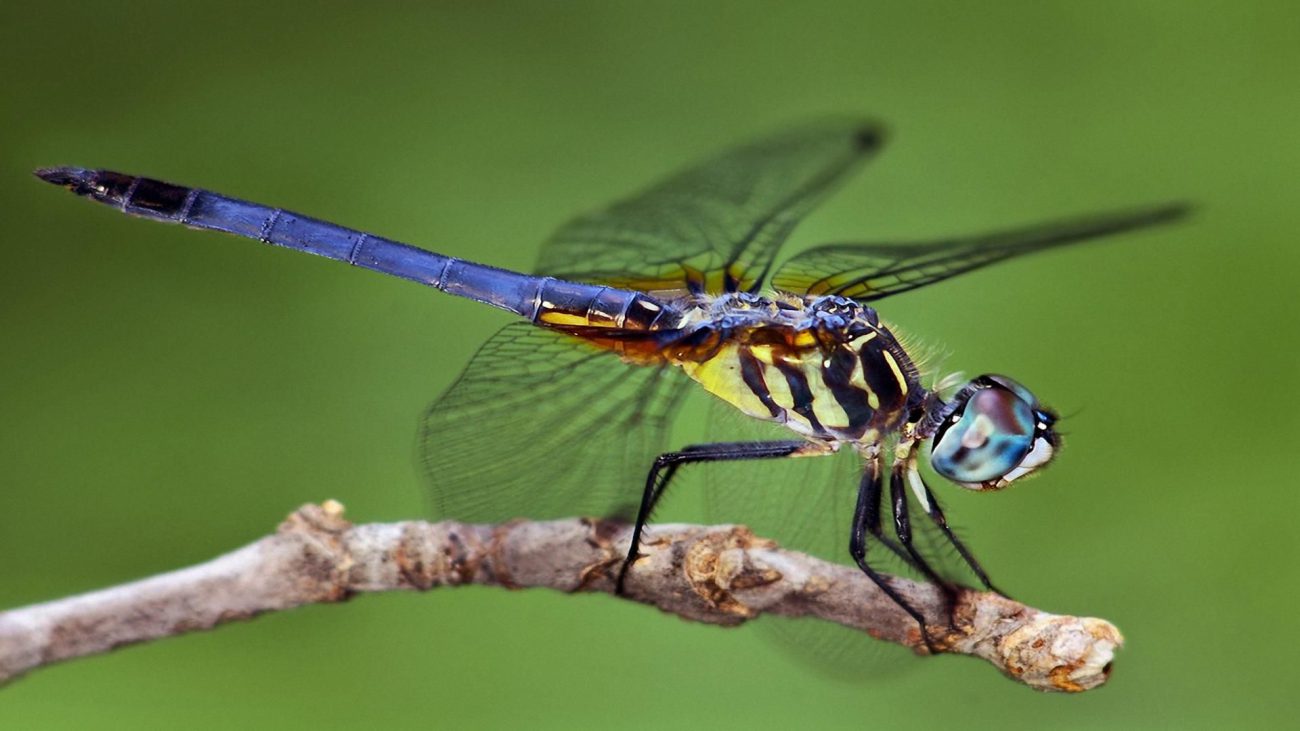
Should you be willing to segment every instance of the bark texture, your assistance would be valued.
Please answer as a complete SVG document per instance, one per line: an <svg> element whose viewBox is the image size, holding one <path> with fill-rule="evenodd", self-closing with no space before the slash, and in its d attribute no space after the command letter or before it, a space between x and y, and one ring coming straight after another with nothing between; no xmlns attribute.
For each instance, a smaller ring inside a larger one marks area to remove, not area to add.
<svg viewBox="0 0 1300 731"><path fill-rule="evenodd" d="M122 646L212 628L227 622L313 603L339 602L359 593L479 584L515 588L543 587L566 592L613 592L613 580L630 539L630 525L589 519L474 525L449 521L351 525L336 501L297 509L272 535L203 564L103 590L0 613L0 684L54 662L101 653ZM857 570L784 549L740 526L655 525L644 542L642 557L629 572L626 597L693 621L735 626L766 613L836 622L928 654L915 622ZM943 652L982 657L1011 678L1039 690L1078 692L1104 684L1122 636L1105 620L1050 614L994 594L961 589L949 622L941 594L932 586L895 577L895 587L928 617L932 638Z"/></svg>

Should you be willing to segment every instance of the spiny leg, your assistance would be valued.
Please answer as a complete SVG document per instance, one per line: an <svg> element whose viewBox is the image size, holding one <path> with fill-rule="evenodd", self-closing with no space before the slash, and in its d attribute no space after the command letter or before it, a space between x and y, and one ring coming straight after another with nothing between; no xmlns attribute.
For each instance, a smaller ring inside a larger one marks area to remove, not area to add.
<svg viewBox="0 0 1300 731"><path fill-rule="evenodd" d="M881 462L878 454L871 454L868 459L859 487L851 531L849 551L859 568L892 600L918 623L923 640L931 654L937 654L940 650L932 643L924 616L894 589L886 577L875 571L866 561L867 547L866 536L868 532L881 539L882 543L889 544L883 537L880 525L880 508L883 484ZM892 549L907 560L895 545Z"/></svg>
<svg viewBox="0 0 1300 731"><path fill-rule="evenodd" d="M887 536L882 528L882 507L884 495L881 459L877 453L867 454L862 481L867 482L870 490L865 508L865 529L870 535L896 555L901 561L915 569L920 570L911 557L898 543Z"/></svg>
<svg viewBox="0 0 1300 731"><path fill-rule="evenodd" d="M953 533L937 500L919 472L914 458L907 463L907 477L913 492L931 520L958 552L964 561L985 587L989 590L1005 596L1005 593L993 585L986 572L961 540Z"/></svg>
<svg viewBox="0 0 1300 731"><path fill-rule="evenodd" d="M797 440L786 441L718 443L687 446L679 451L662 454L656 459L647 476L627 555L620 568L616 582L616 594L623 594L628 570L639 556L638 549L647 522L656 505L665 492L669 482L681 466L692 463L815 456L831 454L833 450L825 444Z"/></svg>
<svg viewBox="0 0 1300 731"><path fill-rule="evenodd" d="M914 546L905 486L904 485L906 464L895 462L891 471L889 484L895 533L900 543L911 558L913 566L934 584L949 591L948 582L940 576L925 560Z"/></svg>

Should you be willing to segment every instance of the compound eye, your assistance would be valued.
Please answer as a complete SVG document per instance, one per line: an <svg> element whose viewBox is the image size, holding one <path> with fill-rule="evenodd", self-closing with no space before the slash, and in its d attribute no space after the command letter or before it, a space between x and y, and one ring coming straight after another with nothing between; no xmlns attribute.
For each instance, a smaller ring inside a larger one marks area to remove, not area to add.
<svg viewBox="0 0 1300 731"><path fill-rule="evenodd" d="M1036 398L1029 389L1017 381L1006 376L990 374L986 374L983 378L1013 393L1026 403L1031 405L1036 402Z"/></svg>
<svg viewBox="0 0 1300 731"><path fill-rule="evenodd" d="M977 391L946 420L936 433L931 454L931 464L936 471L952 480L976 486L999 481L1021 465L1034 447L1036 432L1036 419L1032 400L1025 400L1018 391L1029 393L1013 381L1006 385L995 380L995 384Z"/></svg>

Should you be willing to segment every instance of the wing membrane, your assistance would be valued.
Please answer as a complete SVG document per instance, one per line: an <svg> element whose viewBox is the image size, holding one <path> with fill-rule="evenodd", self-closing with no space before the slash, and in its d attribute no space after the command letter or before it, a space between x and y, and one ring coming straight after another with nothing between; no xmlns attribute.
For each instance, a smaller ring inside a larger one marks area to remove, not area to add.
<svg viewBox="0 0 1300 731"><path fill-rule="evenodd" d="M1085 218L943 241L898 244L846 243L824 245L800 253L782 265L772 280L777 289L799 294L838 295L868 302L921 287L1021 255L1174 221L1186 214L1187 208L1181 205L1167 205L1148 209L1099 215Z"/></svg>
<svg viewBox="0 0 1300 731"><path fill-rule="evenodd" d="M772 258L795 224L815 206L857 164L879 149L884 137L881 127L863 120L833 120L801 127L739 147L673 176L638 195L574 219L557 231L542 249L537 272L561 278L643 290L688 289L713 292L755 289L766 279Z"/></svg>
<svg viewBox="0 0 1300 731"><path fill-rule="evenodd" d="M686 474L685 479L702 480L706 498L706 516L710 523L740 523L750 526L758 535L778 541L783 547L808 553L824 560L853 565L849 552L850 532L863 460L848 446L831 456L698 466L699 475ZM916 656L906 649L877 640L857 630L814 619L763 616L757 627L789 655L830 678L858 681L888 672L893 675ZM974 577L909 494L915 545L941 575L971 586ZM763 440L783 437L787 432L781 427L744 417L731 406L715 399L709 409L709 435L724 440ZM925 580L883 545L872 539L868 544L868 559L874 567L887 573ZM886 488L884 515L886 534L892 533Z"/></svg>
<svg viewBox="0 0 1300 731"><path fill-rule="evenodd" d="M518 323L502 330L484 345L457 381L425 414L420 444L438 515L468 520L494 520L509 516L544 518L581 513L605 515L633 504L652 459L666 449L663 433L681 398L685 377L673 370L629 366L579 340ZM567 223L544 245L537 269L539 274L647 290L755 288L766 276L776 250L794 225L850 170L878 148L884 135L877 126L858 120L836 120L805 126L740 147L674 176L644 193Z"/></svg>
<svg viewBox="0 0 1300 731"><path fill-rule="evenodd" d="M640 487L655 456L666 450L665 429L681 398L685 377L673 369L626 365L610 352L599 350L577 339L522 322L504 327L482 346L456 382L426 412L420 437L421 457L430 481L436 515L471 521L493 521L511 517L542 519L576 515L615 515L636 504Z"/></svg>
<svg viewBox="0 0 1300 731"><path fill-rule="evenodd" d="M830 456L700 466L698 476L687 474L686 479L702 480L706 498L706 516L710 523L740 523L751 527L758 535L778 541L783 547L808 553L825 560L854 565L848 551L851 525L862 466L861 458L850 448ZM795 659L825 675L858 681L884 672L895 673L911 653L872 638L861 632L821 620L764 616L756 628ZM748 419L729 405L715 400L709 411L709 436L727 440L759 440L785 437L788 432L778 426ZM906 566L884 547L873 542L868 548L872 565L890 573L907 573Z"/></svg>

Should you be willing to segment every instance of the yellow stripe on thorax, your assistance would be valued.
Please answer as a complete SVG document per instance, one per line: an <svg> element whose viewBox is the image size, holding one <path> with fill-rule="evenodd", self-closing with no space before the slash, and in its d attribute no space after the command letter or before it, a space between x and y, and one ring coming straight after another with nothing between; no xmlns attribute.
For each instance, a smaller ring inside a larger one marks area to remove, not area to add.
<svg viewBox="0 0 1300 731"><path fill-rule="evenodd" d="M748 415L769 420L771 416L767 408L745 383L740 368L737 344L729 344L721 347L713 357L702 361L684 361L680 364L686 374L701 385L705 390L723 399Z"/></svg>
<svg viewBox="0 0 1300 731"><path fill-rule="evenodd" d="M882 355L890 367L895 378L899 386L900 394L900 398L906 398L908 391L908 383L901 370L894 356L887 350L883 350Z"/></svg>
<svg viewBox="0 0 1300 731"><path fill-rule="evenodd" d="M849 416L829 389L824 385L824 381L819 379L815 381L810 380L809 386L813 396L813 411L822 426L831 429L846 430L849 425Z"/></svg>
<svg viewBox="0 0 1300 731"><path fill-rule="evenodd" d="M850 385L866 393L868 404L874 411L880 408L879 396L867 384L861 358L855 357L852 371L850 375ZM872 331L852 341L847 344L856 355L864 345L877 337L879 333Z"/></svg>
<svg viewBox="0 0 1300 731"><path fill-rule="evenodd" d="M813 413L823 427L847 429L849 417L824 383L821 372L821 353L813 348L793 355L784 349L779 350L769 345L748 345L750 352L760 364L768 393L773 403L785 410L785 421L801 433L812 433L811 423L807 418L794 411L795 401L785 374L777 368L774 359L781 358L787 366L793 366L805 374L813 400ZM705 361L681 363L683 370L709 392L723 399L748 415L765 420L773 419L771 412L743 379L740 362L740 345L728 344L719 349L713 357Z"/></svg>

